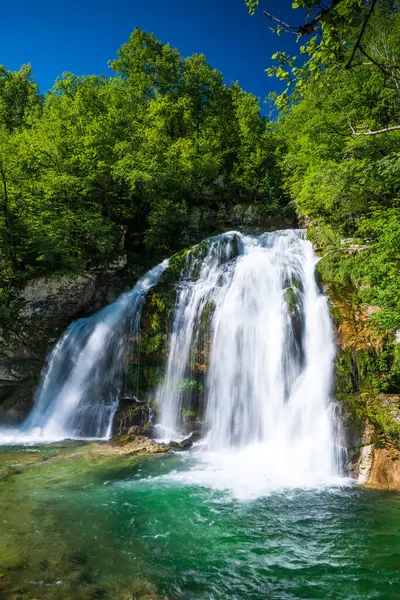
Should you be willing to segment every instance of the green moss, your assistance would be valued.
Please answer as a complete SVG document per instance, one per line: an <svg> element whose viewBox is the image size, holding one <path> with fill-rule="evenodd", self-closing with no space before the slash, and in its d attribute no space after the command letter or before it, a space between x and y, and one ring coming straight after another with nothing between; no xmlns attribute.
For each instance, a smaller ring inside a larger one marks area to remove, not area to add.
<svg viewBox="0 0 400 600"><path fill-rule="evenodd" d="M192 281L196 281L200 275L201 268L205 257L210 251L219 252L221 256L221 263L225 260L231 260L240 254L240 238L237 234L230 237L224 237L220 238L219 243L213 248L209 240L205 240L189 248L182 250L171 257L166 277L171 280L177 283L182 275L190 272L190 277ZM223 250L225 250L225 256L223 256Z"/></svg>
<svg viewBox="0 0 400 600"><path fill-rule="evenodd" d="M120 447L126 445L131 441L132 441L132 436L126 433L121 433L123 434L117 434L113 436L112 441L112 445L114 445Z"/></svg>
<svg viewBox="0 0 400 600"><path fill-rule="evenodd" d="M353 347L348 347L340 349L336 357L335 364L335 388L337 393L344 394L361 392L382 393L400 393L400 380L399 349L397 345L389 341L385 341L383 348L379 351L372 347L359 348Z"/></svg>
<svg viewBox="0 0 400 600"><path fill-rule="evenodd" d="M380 446L385 446L389 443L394 445L400 449L400 424L395 419L391 410L389 410L387 406L383 406L381 401L375 399L369 402L367 407L369 419L374 426L375 433L377 437L376 444Z"/></svg>
<svg viewBox="0 0 400 600"><path fill-rule="evenodd" d="M194 255L197 256L200 251L199 247L202 245L200 244L191 248L186 248L173 255L170 259L168 268L165 274L165 279L171 284L176 285L180 279L181 275L187 268Z"/></svg>
<svg viewBox="0 0 400 600"><path fill-rule="evenodd" d="M204 390L204 385L200 382L194 379L190 379L186 378L180 381L178 387L179 391L199 391L203 392Z"/></svg>
<svg viewBox="0 0 400 600"><path fill-rule="evenodd" d="M297 304L298 300L296 292L292 287L288 287L285 291L284 296L284 298L288 306L289 310L291 313L296 312L297 308Z"/></svg>
<svg viewBox="0 0 400 600"><path fill-rule="evenodd" d="M368 422L372 425L374 433L372 441L377 447L384 447L388 445L393 445L400 448L400 423L397 418L400 413L400 405L399 400L383 394L379 395L367 392L346 396L337 398L350 415L350 426L362 428L363 423Z"/></svg>
<svg viewBox="0 0 400 600"><path fill-rule="evenodd" d="M345 348L340 351L336 357L335 364L335 389L337 396L342 396L348 394L356 393L359 388L358 370L354 350L351 348Z"/></svg>
<svg viewBox="0 0 400 600"><path fill-rule="evenodd" d="M201 315L200 320L199 331L199 335L204 337L208 333L214 313L216 305L214 301L209 300L206 304Z"/></svg>
<svg viewBox="0 0 400 600"><path fill-rule="evenodd" d="M191 409L182 409L182 415L184 422L194 421L197 420L198 417L197 412Z"/></svg>

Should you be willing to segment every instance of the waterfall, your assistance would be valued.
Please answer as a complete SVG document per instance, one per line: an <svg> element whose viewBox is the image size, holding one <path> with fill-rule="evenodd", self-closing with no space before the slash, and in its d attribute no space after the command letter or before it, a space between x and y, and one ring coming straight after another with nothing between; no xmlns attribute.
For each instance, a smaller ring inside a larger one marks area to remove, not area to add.
<svg viewBox="0 0 400 600"><path fill-rule="evenodd" d="M208 463L205 470L190 471L192 480L218 486L238 487L262 494L256 487L272 481L288 486L334 477L341 474L340 430L331 396L334 343L327 299L317 285L315 274L316 255L302 230L286 230L255 236L229 232L202 242L187 253L176 290L176 300L164 376L156 391L159 419L158 427L163 438L176 439L187 434L191 426L183 417L197 413L196 427L201 426L202 459ZM69 327L50 355L32 412L14 439L18 441L70 438L108 438L122 385L130 340L138 338L141 313L147 291L158 282L168 265L167 260L146 274L131 291L90 318L78 320Z"/></svg>
<svg viewBox="0 0 400 600"><path fill-rule="evenodd" d="M9 437L9 441L46 440L69 438L108 438L111 433L112 420L118 405L118 398L122 387L126 353L128 349L129 340L139 335L141 312L147 291L157 283L168 265L168 261L164 261L142 277L130 292L122 295L117 301L90 317L76 321L68 328L51 353L40 384L32 411L20 430Z"/></svg>
<svg viewBox="0 0 400 600"><path fill-rule="evenodd" d="M178 289L165 378L156 393L160 412L160 428L168 438L181 435L184 392L180 383L193 369L193 352L206 325L205 351L207 363L202 411L203 431L209 450L216 451L220 462L226 452L235 452L232 477L237 477L242 458L244 471L249 470L250 448L256 448L262 464L256 464L273 479L286 473L291 480L312 474L318 477L332 476L340 473L339 447L330 399L334 353L332 330L327 299L319 289L315 277L316 255L302 230L289 230L254 236L248 236L233 232L210 239L204 252L204 246L195 247L188 256Z"/></svg>

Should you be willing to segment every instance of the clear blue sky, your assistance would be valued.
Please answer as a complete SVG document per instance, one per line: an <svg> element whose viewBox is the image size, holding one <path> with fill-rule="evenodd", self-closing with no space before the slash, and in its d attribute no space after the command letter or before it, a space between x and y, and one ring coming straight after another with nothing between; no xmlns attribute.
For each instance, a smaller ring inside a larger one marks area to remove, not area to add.
<svg viewBox="0 0 400 600"><path fill-rule="evenodd" d="M270 91L278 88L277 82L266 75L265 68L271 64L271 54L278 49L296 52L295 36L283 35L279 38L269 30L271 24L259 8L255 16L249 17L244 0L68 0L63 2L55 0L23 0L15 1L5 0L2 6L0 28L0 63L10 69L17 69L21 64L30 62L37 82L42 92L51 87L56 77L66 70L78 74L98 74L107 73L107 61L115 56L117 49L127 40L135 25L155 34L157 38L178 48L184 56L197 52L205 54L209 63L222 72L227 84L237 80L243 88L264 99ZM298 17L291 8L291 0L264 0L264 7L281 18L296 22Z"/></svg>

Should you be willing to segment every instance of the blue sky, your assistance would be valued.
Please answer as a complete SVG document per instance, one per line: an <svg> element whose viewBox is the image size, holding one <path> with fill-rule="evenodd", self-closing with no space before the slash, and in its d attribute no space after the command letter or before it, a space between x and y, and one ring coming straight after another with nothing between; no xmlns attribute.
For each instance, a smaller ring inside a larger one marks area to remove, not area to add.
<svg viewBox="0 0 400 600"><path fill-rule="evenodd" d="M222 72L227 84L237 80L243 88L261 98L265 98L270 91L278 88L277 82L266 75L265 68L271 64L271 54L278 49L296 52L295 36L283 35L279 38L269 30L271 24L259 8L255 16L249 17L244 0L71 0L64 1L46 0L20 0L16 2L3 2L0 29L0 63L10 69L17 69L21 64L31 62L33 72L42 92L51 87L56 77L67 70L77 74L98 74L107 73L107 61L115 56L118 47L128 40L130 33L136 25L155 34L157 38L178 48L184 56L197 52L205 54L209 63ZM279 17L295 22L299 19L291 8L291 0L262 0L261 4Z"/></svg>

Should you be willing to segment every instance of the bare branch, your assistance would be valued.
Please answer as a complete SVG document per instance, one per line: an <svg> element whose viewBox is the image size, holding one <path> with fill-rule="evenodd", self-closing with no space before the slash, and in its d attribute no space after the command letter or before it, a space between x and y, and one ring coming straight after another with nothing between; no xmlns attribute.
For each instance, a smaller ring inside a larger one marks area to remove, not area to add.
<svg viewBox="0 0 400 600"><path fill-rule="evenodd" d="M299 27L293 26L290 25L279 19L275 17L271 14L264 10L263 12L265 16L266 16L272 21L277 23L284 29L288 32L293 34L297 34L298 32Z"/></svg>
<svg viewBox="0 0 400 600"><path fill-rule="evenodd" d="M329 129L325 129L317 131L318 134L338 135L344 137L359 137L366 136L377 135L393 131L400 130L400 125L396 126L389 127L374 131L369 130L364 132L357 132L355 128L350 124L349 125L351 132L339 131L335 129L331 130Z"/></svg>
<svg viewBox="0 0 400 600"><path fill-rule="evenodd" d="M316 263L316 264L323 260L327 257L333 254L338 252L343 253L358 253L363 250L368 249L369 245L358 245L356 246L352 246L340 248L336 248L327 252L323 255L317 258Z"/></svg>
<svg viewBox="0 0 400 600"><path fill-rule="evenodd" d="M358 137L362 136L366 136L377 135L389 132L394 131L400 130L400 125L384 128L379 130L371 131L369 130L365 132L358 132L354 129L352 125L350 123L350 127L352 131L352 135Z"/></svg>
<svg viewBox="0 0 400 600"><path fill-rule="evenodd" d="M309 22L299 26L293 26L275 17L270 13L264 10L264 14L272 21L277 23L285 30L290 33L302 36L310 35L315 29L318 24L323 20L325 16L333 10L342 0L332 0L331 4L327 7L321 10L321 12L313 19Z"/></svg>
<svg viewBox="0 0 400 600"><path fill-rule="evenodd" d="M366 29L369 20L373 12L378 0L372 0L370 9L364 20L358 37L355 45L351 54L350 58L345 67L347 69L349 69L353 61L358 48L361 50L360 45L361 41Z"/></svg>

